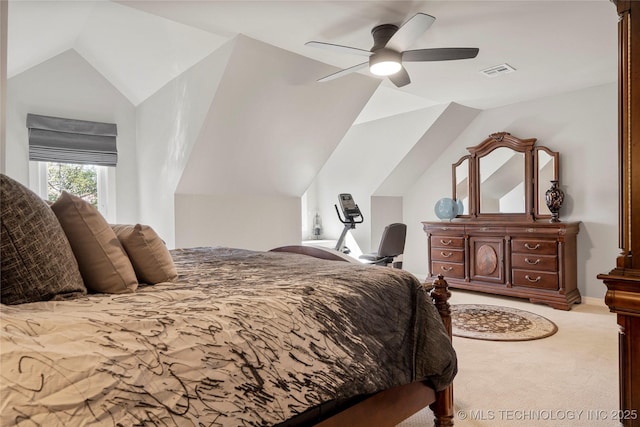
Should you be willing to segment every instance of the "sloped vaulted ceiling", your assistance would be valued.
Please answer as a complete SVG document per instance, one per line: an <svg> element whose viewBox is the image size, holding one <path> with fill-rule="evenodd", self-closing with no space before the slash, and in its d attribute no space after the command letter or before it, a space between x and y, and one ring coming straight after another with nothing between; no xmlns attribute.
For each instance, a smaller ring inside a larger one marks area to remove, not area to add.
<svg viewBox="0 0 640 427"><path fill-rule="evenodd" d="M12 77L36 65L69 49L74 49L136 106L169 81L179 75L227 42L228 38L168 19L109 1L10 1L9 6L9 25L8 78Z"/></svg>
<svg viewBox="0 0 640 427"><path fill-rule="evenodd" d="M317 40L369 49L372 43L371 28L382 23L400 24L418 11L436 16L436 23L414 43L414 48L460 46L477 46L481 52L475 60L407 64L413 83L400 90L439 104L451 102L482 109L615 81L617 72L608 65L616 59L615 9L608 0L516 0L398 1L394 0L340 1L302 0L298 1L152 0L113 1L11 0L9 4L8 78L73 47L136 105L160 87L237 35L242 34L271 45L341 68L356 65L358 58L304 45L306 41ZM518 71L506 78L488 79L478 71L507 62ZM317 78L323 75L319 69L311 74ZM381 108L386 111L387 96L379 98L386 103ZM384 86L397 90L385 81Z"/></svg>
<svg viewBox="0 0 640 427"><path fill-rule="evenodd" d="M223 194L250 194L302 196L328 157L342 139L379 84L379 80L356 74L327 85L319 84L310 77L320 66L331 72L334 68L241 35L235 39L235 45L201 131L194 146L177 189L177 193L218 195Z"/></svg>

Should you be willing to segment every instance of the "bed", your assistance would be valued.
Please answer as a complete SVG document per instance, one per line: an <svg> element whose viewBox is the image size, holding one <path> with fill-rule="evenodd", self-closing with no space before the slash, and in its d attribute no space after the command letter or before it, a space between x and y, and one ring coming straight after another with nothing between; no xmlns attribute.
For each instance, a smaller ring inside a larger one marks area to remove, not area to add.
<svg viewBox="0 0 640 427"><path fill-rule="evenodd" d="M221 247L166 249L150 227L104 225L92 210L75 199L73 203L91 214L82 218L82 226L97 220L90 242L103 237L100 250L88 250L77 228L78 217L69 222L56 201L51 208L19 184L2 174L2 302L0 314L0 425L213 426L393 425L430 403L438 425L452 425L452 382L457 370L456 359L442 314L448 316L446 282L439 280L431 293L414 276L401 270L330 260L317 253L301 253L295 246L266 252ZM112 249L130 264L109 261L110 274L89 277L105 267L102 261L86 257L95 252L102 256ZM94 280L117 277L118 283L96 290ZM64 239L38 244L61 231L66 236L67 248ZM145 243L138 249L131 246L136 232ZM76 261L77 275L71 259L60 260L71 252Z"/></svg>

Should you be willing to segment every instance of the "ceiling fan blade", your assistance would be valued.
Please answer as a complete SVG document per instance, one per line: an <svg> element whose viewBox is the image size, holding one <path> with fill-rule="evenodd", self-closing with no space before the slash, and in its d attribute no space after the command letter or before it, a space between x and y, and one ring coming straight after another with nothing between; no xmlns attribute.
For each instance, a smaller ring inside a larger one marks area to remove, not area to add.
<svg viewBox="0 0 640 427"><path fill-rule="evenodd" d="M404 86L410 83L411 81L409 76L408 73L404 67L403 67L396 73L388 76L389 78L395 86L400 87Z"/></svg>
<svg viewBox="0 0 640 427"><path fill-rule="evenodd" d="M410 50L402 53L402 61L438 61L453 60L475 58L479 52L479 48L431 48L427 49Z"/></svg>
<svg viewBox="0 0 640 427"><path fill-rule="evenodd" d="M422 13L418 13L404 23L389 40L385 47L400 52L404 51L412 45L418 37L420 37L431 25L435 21L435 17Z"/></svg>
<svg viewBox="0 0 640 427"><path fill-rule="evenodd" d="M341 70L326 76L322 78L317 80L319 82L323 82L335 79L354 72L369 67L368 61L363 63L359 64L346 69Z"/></svg>
<svg viewBox="0 0 640 427"><path fill-rule="evenodd" d="M362 49L346 46L328 43L314 41L310 41L305 43L304 45L318 48L330 50L336 52L348 54L354 54L362 56L371 56L372 52Z"/></svg>

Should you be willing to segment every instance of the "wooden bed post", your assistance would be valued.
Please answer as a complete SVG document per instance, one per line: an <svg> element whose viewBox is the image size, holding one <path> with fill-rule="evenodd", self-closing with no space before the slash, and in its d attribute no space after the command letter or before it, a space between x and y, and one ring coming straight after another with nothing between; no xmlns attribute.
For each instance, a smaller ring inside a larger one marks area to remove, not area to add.
<svg viewBox="0 0 640 427"><path fill-rule="evenodd" d="M438 275L437 279L434 280L430 293L432 299L441 317L450 338L452 337L452 329L450 305L448 301L451 296L447 283L442 275ZM449 427L454 425L453 420L453 383L443 390L436 393L436 402L430 405L435 417L434 425L437 427Z"/></svg>

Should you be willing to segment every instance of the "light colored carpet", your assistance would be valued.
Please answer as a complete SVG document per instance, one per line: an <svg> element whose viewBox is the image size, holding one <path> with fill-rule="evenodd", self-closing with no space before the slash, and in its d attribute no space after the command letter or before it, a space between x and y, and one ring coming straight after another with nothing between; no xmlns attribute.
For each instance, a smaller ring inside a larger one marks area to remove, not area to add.
<svg viewBox="0 0 640 427"><path fill-rule="evenodd" d="M571 311L555 310L548 306L530 303L526 300L493 296L453 289L452 304L492 304L517 308L539 314L554 322L558 327L558 332L547 338L531 341L507 342L484 341L458 337L453 339L459 362L459 373L454 381L455 423L456 427L506 427L525 426L548 427L601 426L620 426L614 418L618 408L618 328L615 317L602 302L595 300L573 306ZM428 407L402 423L398 427L433 426L433 416Z"/></svg>

